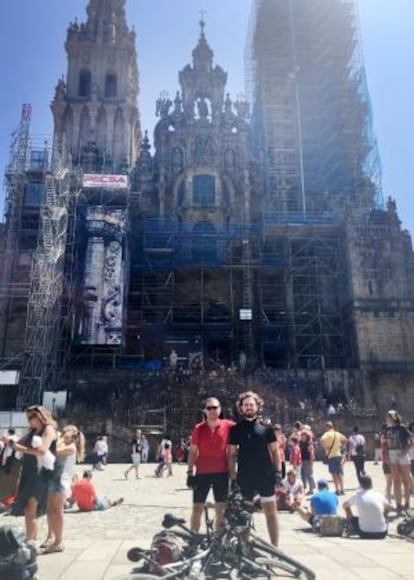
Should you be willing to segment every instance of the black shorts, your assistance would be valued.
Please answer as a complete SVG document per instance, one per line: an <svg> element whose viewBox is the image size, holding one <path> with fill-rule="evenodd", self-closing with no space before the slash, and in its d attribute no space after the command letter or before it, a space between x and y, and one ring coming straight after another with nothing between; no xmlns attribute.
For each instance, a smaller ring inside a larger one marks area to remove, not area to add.
<svg viewBox="0 0 414 580"><path fill-rule="evenodd" d="M224 473L219 473L201 474L195 476L195 484L193 490L193 503L203 503L205 502L210 489L212 487L215 502L225 503L228 495L228 472Z"/></svg>
<svg viewBox="0 0 414 580"><path fill-rule="evenodd" d="M267 474L265 475L261 473L257 474L251 472L247 474L239 474L238 477L237 482L240 487L241 493L246 500L252 500L258 493L261 498L275 496L275 479L273 475Z"/></svg>

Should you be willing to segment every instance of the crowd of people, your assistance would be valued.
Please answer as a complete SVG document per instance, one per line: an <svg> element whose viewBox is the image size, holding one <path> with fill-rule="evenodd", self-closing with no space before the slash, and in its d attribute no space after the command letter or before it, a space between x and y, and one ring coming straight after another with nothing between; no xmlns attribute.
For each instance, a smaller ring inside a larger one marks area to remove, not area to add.
<svg viewBox="0 0 414 580"><path fill-rule="evenodd" d="M339 505L339 497L345 495L343 466L346 459L353 462L360 489L341 505L350 523L348 530L352 530L362 538L384 538L387 534L386 512L391 509L389 481L386 489L387 497L381 492L372 490L372 479L365 471L366 440L355 425L349 436L337 431L332 420L326 420L324 433L318 442L310 426L296 421L290 434L285 435L279 424L275 424L261 415L263 400L253 390L240 394L237 404L239 422L220 418L221 406L218 398L208 398L205 403L203 421L195 425L191 438L188 466L187 486L193 489L193 508L191 524L193 531L199 531L201 513L210 487L214 493L216 512L216 526L221 527L228 479L233 489L238 488L245 499L259 503L265 515L270 541L277 546L279 537L278 508L296 512L312 525L322 516L336 516ZM405 426L397 410L389 410L381 436L384 474L389 470L398 514L407 513L410 506L410 496L414 491L414 439L413 425ZM325 463L334 485L334 491L329 491L327 480L319 480L315 486L313 467L317 443L323 450ZM310 495L310 505L306 504L306 495ZM286 461L290 466L286 472Z"/></svg>
<svg viewBox="0 0 414 580"><path fill-rule="evenodd" d="M297 514L314 527L322 516L337 516L341 507L356 533L363 538L384 538L387 533L386 511L394 508L398 514L406 513L410 506L410 497L414 490L414 423L405 424L396 408L387 412L383 426L377 437L385 482L385 493L373 489L372 479L366 471L366 440L356 424L347 435L337 430L330 414L325 420L323 436L317 437L309 424L296 420L290 432L284 433L281 425L263 415L263 400L255 391L245 391L239 395L236 405L237 418L223 418L223 410L218 397L207 397L202 410L202 420L195 425L189 438L180 438L175 444L167 432L161 436L155 450L156 467L154 476L173 476L173 461L187 465L187 486L193 490L191 530L199 532L203 509L208 493L212 490L215 502L215 525L218 530L223 524L224 511L229 489L240 492L245 499L257 502L264 514L271 543L277 546L280 534L278 511L285 510ZM9 428L0 439L0 508L15 516L24 515L27 539L38 540L39 518L46 513L48 526L47 535L38 548L40 555L63 551L64 509L75 505L81 511L103 510L121 505L124 498L109 499L98 494L92 481L94 471L104 469L109 452L107 435L99 435L94 443L90 470L84 470L82 478L76 472L76 464L85 460L85 438L76 425L66 425L60 431L50 412L41 405L33 405L26 409L28 431L20 438ZM140 465L149 461L150 442L141 429L137 428L130 444L131 465L123 472L126 480L132 471L140 479ZM344 463L348 460L353 463L360 488L340 506L340 497L344 495ZM314 468L317 447L323 456L334 487L330 490L327 480L315 481Z"/></svg>

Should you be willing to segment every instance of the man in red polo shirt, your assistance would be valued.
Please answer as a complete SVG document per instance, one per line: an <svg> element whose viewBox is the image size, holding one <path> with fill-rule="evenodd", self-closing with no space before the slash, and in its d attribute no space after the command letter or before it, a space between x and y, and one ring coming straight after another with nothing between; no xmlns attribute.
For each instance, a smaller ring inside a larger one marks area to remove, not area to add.
<svg viewBox="0 0 414 580"><path fill-rule="evenodd" d="M195 532L199 531L204 505L211 486L214 495L216 516L215 523L217 530L223 525L223 517L228 491L228 470L227 445L230 428L235 424L233 420L220 419L221 408L219 400L211 397L206 400L204 410L206 419L201 423L196 424L193 430L188 461L187 486L193 489L193 507L191 519L191 530Z"/></svg>

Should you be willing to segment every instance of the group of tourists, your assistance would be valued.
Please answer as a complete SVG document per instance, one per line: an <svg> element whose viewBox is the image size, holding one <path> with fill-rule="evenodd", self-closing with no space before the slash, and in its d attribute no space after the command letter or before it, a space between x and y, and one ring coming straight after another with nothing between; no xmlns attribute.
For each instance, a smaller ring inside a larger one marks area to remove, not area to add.
<svg viewBox="0 0 414 580"><path fill-rule="evenodd" d="M98 499L92 483L92 471L87 471L79 482L75 469L77 463L81 463L85 457L85 437L75 425L67 425L59 432L56 423L49 411L41 405L34 405L25 409L29 430L22 438L18 438L11 428L1 438L0 452L2 467L11 474L14 469L17 477L4 478L12 484L7 491L3 486L1 492L3 498L9 494L9 501L4 502L11 516L24 516L27 539L37 540L39 531L39 518L46 513L48 527L46 537L39 547L38 554L48 554L63 551L64 509L67 505L77 502L80 510L90 511L94 509L103 509L122 503L122 498L114 502L104 498ZM100 454L100 461L104 461L104 454ZM17 489L12 487L18 480ZM98 461L94 459L94 465L98 465Z"/></svg>
<svg viewBox="0 0 414 580"><path fill-rule="evenodd" d="M388 533L385 512L391 508L391 489L395 499L395 508L400 514L409 508L410 496L414 489L413 424L406 426L395 409L388 410L384 426L379 436L383 469L386 479L385 495L372 489L372 480L365 471L366 441L356 425L348 437L336 430L332 420L325 421L324 434L317 440L310 426L297 421L289 434L285 435L281 426L262 416L263 402L257 393L248 390L239 395L236 405L239 421L221 418L222 409L217 397L207 397L203 409L204 419L194 427L189 443L184 440L187 463L187 486L193 490L191 530L199 532L204 504L211 488L215 499L215 525L218 530L223 524L224 512L229 489L238 490L245 499L258 502L264 514L271 543L277 546L279 539L278 508L297 513L314 527L321 516L335 516L340 506L338 498L344 494L343 465L345 458L353 462L360 488L341 505L358 534L364 538L383 538ZM60 432L49 410L39 405L32 405L26 411L29 431L19 439L13 429L9 429L0 439L0 473L19 471L17 490L9 490L11 501L3 506L12 515L24 515L28 539L37 540L39 529L39 516L47 514L48 532L38 552L44 554L63 551L64 508L75 503L81 511L102 510L122 504L123 498L112 500L98 496L93 481L93 470L85 470L82 477L75 473L76 462L83 462L85 455L85 438L75 425L66 425ZM136 479L140 478L139 466L148 460L149 443L138 427L131 442L131 464L124 474L126 480L132 470ZM157 446L155 476L172 475L173 443L166 432ZM315 481L313 467L319 444L334 484L331 492L326 480ZM93 456L93 468L99 470L105 465L108 452L107 438L103 435L96 439ZM1 500L8 495L3 485Z"/></svg>
<svg viewBox="0 0 414 580"><path fill-rule="evenodd" d="M313 470L315 455L316 440L309 426L296 422L289 437L284 435L280 426L261 416L263 401L254 391L246 391L239 396L237 403L240 422L220 418L221 406L217 398L207 398L204 407L204 421L195 425L191 438L187 477L187 486L193 490L192 530L198 532L204 505L210 488L214 493L216 516L215 522L218 529L222 524L229 479L231 489L239 489L244 498L251 501L258 501L265 515L270 541L277 546L279 537L278 508L283 506L291 511L296 511L311 525L316 517L336 515L339 504L339 496L345 495L343 462L348 459L353 462L360 488L342 506L356 533L362 538L383 538L387 535L386 511L391 509L391 504L383 494L372 489L372 479L365 471L366 442L358 427L354 427L349 438L336 430L332 421L326 421L324 433L319 442L322 448L325 462L334 484L334 491L329 491L327 480L321 480L315 485ZM392 476L397 513L409 508L410 495L414 490L413 432L401 423L401 418L397 411L392 410L387 413L383 437ZM305 503L305 495L310 495L310 508ZM404 490L404 504L402 504L402 486ZM291 467L286 471L286 459Z"/></svg>

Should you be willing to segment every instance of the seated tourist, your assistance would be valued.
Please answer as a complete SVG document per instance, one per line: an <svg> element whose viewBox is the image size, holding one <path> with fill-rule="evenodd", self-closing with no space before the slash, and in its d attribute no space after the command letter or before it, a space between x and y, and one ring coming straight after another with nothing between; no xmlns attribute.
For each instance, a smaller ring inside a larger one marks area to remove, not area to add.
<svg viewBox="0 0 414 580"><path fill-rule="evenodd" d="M304 490L302 481L297 476L296 469L290 468L287 473L287 476L283 479L281 488L276 491L278 509L286 509L293 511L296 507L302 503L304 496Z"/></svg>
<svg viewBox="0 0 414 580"><path fill-rule="evenodd" d="M322 479L317 482L317 487L318 491L310 497L310 507L302 505L298 506L297 510L300 516L312 526L313 526L315 519L319 516L336 516L338 505L338 499L337 495L329 490L327 480Z"/></svg>
<svg viewBox="0 0 414 580"><path fill-rule="evenodd" d="M362 475L360 478L360 489L349 498L343 505L348 519L350 519L355 533L364 539L381 539L386 537L387 533L387 523L385 517L385 513L391 507L383 494L372 489L372 480L370 476ZM354 505L358 514L356 517L351 510Z"/></svg>
<svg viewBox="0 0 414 580"><path fill-rule="evenodd" d="M72 485L72 499L78 506L80 511L92 511L96 510L100 511L120 505L123 501L123 497L113 502L105 497L101 498L97 497L95 488L91 480L93 476L92 471L88 470L83 473L83 478L79 480Z"/></svg>

